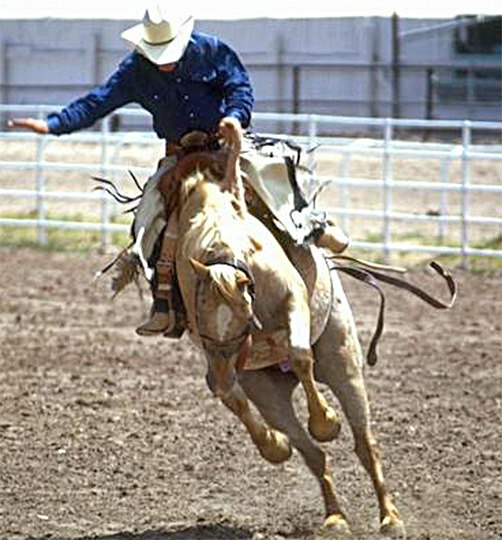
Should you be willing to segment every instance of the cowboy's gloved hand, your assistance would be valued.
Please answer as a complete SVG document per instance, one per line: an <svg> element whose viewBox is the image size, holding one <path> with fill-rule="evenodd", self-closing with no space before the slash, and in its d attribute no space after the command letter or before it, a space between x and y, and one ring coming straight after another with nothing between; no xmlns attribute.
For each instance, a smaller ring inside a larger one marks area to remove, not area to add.
<svg viewBox="0 0 502 540"><path fill-rule="evenodd" d="M218 134L223 140L223 144L230 147L234 149L239 146L239 142L242 138L243 134L241 125L238 119L231 117L225 117L220 120L218 127Z"/></svg>
<svg viewBox="0 0 502 540"><path fill-rule="evenodd" d="M32 118L14 118L8 120L8 127L19 127L30 130L36 133L43 134L49 134L49 129L47 123L43 120L36 119Z"/></svg>

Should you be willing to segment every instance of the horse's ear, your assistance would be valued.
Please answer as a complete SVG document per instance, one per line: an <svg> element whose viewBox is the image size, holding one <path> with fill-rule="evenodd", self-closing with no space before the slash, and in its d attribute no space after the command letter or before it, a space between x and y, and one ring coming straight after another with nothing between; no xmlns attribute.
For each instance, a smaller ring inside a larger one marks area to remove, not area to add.
<svg viewBox="0 0 502 540"><path fill-rule="evenodd" d="M202 263L196 260L197 259L190 258L189 261L196 274L197 275L201 278L206 278L209 274L209 269Z"/></svg>

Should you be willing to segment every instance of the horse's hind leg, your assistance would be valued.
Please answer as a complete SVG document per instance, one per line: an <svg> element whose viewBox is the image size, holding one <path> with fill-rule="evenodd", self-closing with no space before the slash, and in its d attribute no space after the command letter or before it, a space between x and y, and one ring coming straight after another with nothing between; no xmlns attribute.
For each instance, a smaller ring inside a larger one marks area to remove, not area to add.
<svg viewBox="0 0 502 540"><path fill-rule="evenodd" d="M333 310L327 328L313 349L316 359L316 374L320 380L329 385L338 399L349 421L355 440L355 450L363 466L371 477L379 503L381 528L382 532L401 538L405 536L404 526L394 505L385 483L377 442L370 425L370 410L362 372L361 350L357 338L355 327L349 307L343 293L340 289L336 294L341 301Z"/></svg>
<svg viewBox="0 0 502 540"><path fill-rule="evenodd" d="M306 302L298 300L297 296L291 294L288 307L289 343L289 351L293 370L305 390L309 413L309 430L313 437L322 442L330 441L338 436L340 429L340 424L337 414L328 404L316 386L313 372L314 360L310 344L310 312Z"/></svg>
<svg viewBox="0 0 502 540"><path fill-rule="evenodd" d="M221 398L222 402L239 418L246 428L260 453L266 460L272 463L280 463L287 460L291 455L291 446L288 439L284 434L269 427L261 418L257 418L251 409L246 395L238 383L235 383L230 393Z"/></svg>

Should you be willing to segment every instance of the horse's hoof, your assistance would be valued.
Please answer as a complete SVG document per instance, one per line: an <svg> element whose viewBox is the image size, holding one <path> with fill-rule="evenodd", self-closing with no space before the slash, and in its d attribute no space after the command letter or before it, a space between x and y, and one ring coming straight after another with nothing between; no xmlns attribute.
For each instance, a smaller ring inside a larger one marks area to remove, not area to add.
<svg viewBox="0 0 502 540"><path fill-rule="evenodd" d="M407 536L404 524L400 518L396 516L387 516L382 520L380 530L381 534L393 539L406 540Z"/></svg>
<svg viewBox="0 0 502 540"><path fill-rule="evenodd" d="M271 463L276 464L282 463L290 458L292 454L292 448L288 437L280 432L272 429L268 431L266 439L262 445L260 443L259 450L263 458Z"/></svg>
<svg viewBox="0 0 502 540"><path fill-rule="evenodd" d="M326 518L320 530L320 536L323 538L342 539L352 537L351 532L348 524L345 518L342 514L332 514Z"/></svg>
<svg viewBox="0 0 502 540"><path fill-rule="evenodd" d="M308 427L311 435L319 442L328 442L333 440L338 437L341 429L341 425L337 414L331 407L327 407L322 418L310 418Z"/></svg>

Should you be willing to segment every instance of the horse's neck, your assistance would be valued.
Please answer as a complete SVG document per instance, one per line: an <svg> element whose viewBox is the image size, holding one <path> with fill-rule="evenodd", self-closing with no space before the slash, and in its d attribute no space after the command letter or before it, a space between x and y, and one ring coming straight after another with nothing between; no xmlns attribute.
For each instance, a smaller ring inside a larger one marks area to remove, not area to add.
<svg viewBox="0 0 502 540"><path fill-rule="evenodd" d="M219 186L208 182L201 182L192 192L180 211L180 234L184 236L186 249L192 256L197 258L204 254L227 253L233 253L237 257L243 257L249 245L245 232L245 223L234 207L230 194L221 192Z"/></svg>
<svg viewBox="0 0 502 540"><path fill-rule="evenodd" d="M209 182L200 182L191 193L185 204L183 205L182 212L185 213L191 217L195 217L201 213L214 212L221 213L225 202L224 200L225 196L221 191L217 185Z"/></svg>

